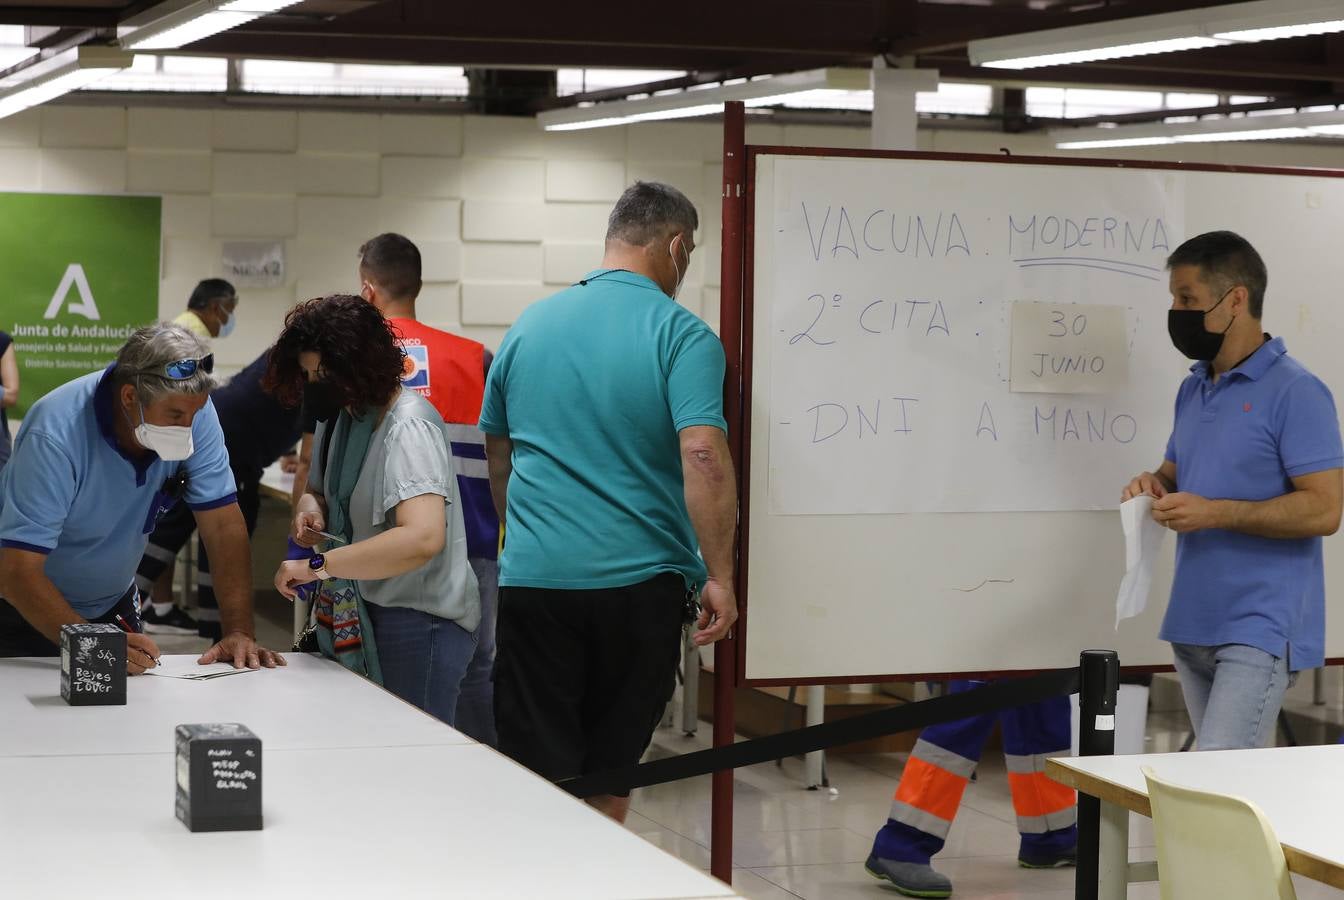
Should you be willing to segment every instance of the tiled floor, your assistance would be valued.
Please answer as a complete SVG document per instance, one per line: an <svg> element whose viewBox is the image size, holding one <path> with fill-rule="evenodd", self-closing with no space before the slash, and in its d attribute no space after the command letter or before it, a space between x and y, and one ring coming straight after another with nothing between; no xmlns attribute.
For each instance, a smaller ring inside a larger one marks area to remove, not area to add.
<svg viewBox="0 0 1344 900"><path fill-rule="evenodd" d="M854 897L881 900L899 895L865 873L863 866L874 834L884 821L905 759L904 754L833 757L827 762L831 790L805 791L802 760L788 759L781 768L769 763L738 770L735 781L734 824L734 887L744 896L758 900L847 900ZM991 750L983 758L976 781L969 786L945 848L934 866L952 879L957 900L1062 900L1073 897L1074 870L1023 870L1016 865L1018 841L1002 756ZM709 867L710 786L708 776L635 791L628 827L659 846L701 868ZM1163 713L1150 716L1147 748L1154 753L1178 750L1189 724L1183 714ZM709 729L707 725L691 738L674 729L659 730L650 757L671 755L708 747ZM1131 860L1155 859L1152 821L1136 815L1131 817ZM1300 900L1340 900L1344 893L1298 877L1293 878ZM1338 721L1341 711L1338 669L1332 671L1333 689L1324 708L1317 707L1317 715ZM1157 884L1139 884L1129 889L1130 900L1158 900ZM1305 709L1312 706L1309 684L1296 688L1288 705Z"/></svg>
<svg viewBox="0 0 1344 900"><path fill-rule="evenodd" d="M853 898L888 900L898 895L862 869L874 834L884 821L906 757L900 753L863 756L832 756L827 763L831 790L805 791L802 760L757 765L737 771L734 810L734 889L752 900L849 900ZM1018 841L1002 757L988 751L967 791L944 852L935 859L935 867L953 880L956 900L1066 900L1073 897L1074 870L1025 871L1015 864ZM652 843L704 870L710 867L710 778L706 776L635 791L628 827ZM1309 674L1291 691L1285 705L1298 716L1298 739L1308 743L1336 739L1344 719L1344 678L1338 668L1327 671L1324 705L1314 705ZM1178 750L1189 727L1183 711L1150 713L1146 750L1164 752ZM263 644L280 649L287 647L289 605L258 597L258 632ZM703 724L697 735L688 738L677 729L659 729L649 758L680 754L709 746L710 726ZM1142 816L1131 816L1131 859L1153 859L1155 854L1151 822ZM1294 877L1299 900L1344 900L1344 892ZM205 648L199 639L171 637L159 641L164 652L194 652ZM1131 885L1130 900L1158 900L1156 884Z"/></svg>

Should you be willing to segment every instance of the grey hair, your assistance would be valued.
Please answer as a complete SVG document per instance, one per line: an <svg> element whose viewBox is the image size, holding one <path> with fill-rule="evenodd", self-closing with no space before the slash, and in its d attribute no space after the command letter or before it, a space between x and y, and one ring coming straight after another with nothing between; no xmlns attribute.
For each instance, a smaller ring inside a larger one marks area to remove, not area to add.
<svg viewBox="0 0 1344 900"><path fill-rule="evenodd" d="M693 233L698 226L698 215L694 204L679 190L665 183L637 181L623 192L610 214L606 240L618 240L636 246L645 246L655 240L678 233Z"/></svg>
<svg viewBox="0 0 1344 900"><path fill-rule="evenodd" d="M166 365L180 360L205 358L211 352L206 343L186 328L169 322L160 322L137 329L119 350L113 375L113 383L118 387L127 384L134 384L140 404L147 407L165 396L176 394L208 394L216 386L212 375L199 368L191 377L181 380L168 379L163 373Z"/></svg>

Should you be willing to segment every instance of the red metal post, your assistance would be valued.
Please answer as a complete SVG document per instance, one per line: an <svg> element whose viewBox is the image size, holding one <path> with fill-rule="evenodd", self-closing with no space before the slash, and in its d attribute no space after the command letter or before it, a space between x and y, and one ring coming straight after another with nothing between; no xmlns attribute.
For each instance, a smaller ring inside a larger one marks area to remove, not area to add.
<svg viewBox="0 0 1344 900"><path fill-rule="evenodd" d="M742 340L744 241L746 190L745 127L744 103L734 101L725 103L723 169L720 334L726 355L725 416L729 426L728 440L737 471L742 473L742 434L747 425L742 415ZM728 884L732 883L733 827L733 771L729 769L712 774L711 851L711 874ZM717 747L733 744L735 734L736 636L729 636L715 645L713 744ZM742 571L737 572L738 597L741 601ZM743 480L739 478L739 501L746 489Z"/></svg>

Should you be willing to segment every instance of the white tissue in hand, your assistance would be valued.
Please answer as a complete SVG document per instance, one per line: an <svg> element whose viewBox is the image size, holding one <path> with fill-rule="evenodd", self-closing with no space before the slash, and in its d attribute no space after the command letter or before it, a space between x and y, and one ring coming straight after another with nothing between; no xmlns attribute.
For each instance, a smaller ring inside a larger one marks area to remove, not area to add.
<svg viewBox="0 0 1344 900"><path fill-rule="evenodd" d="M1123 619L1139 615L1146 607L1153 576L1153 569L1166 529L1152 519L1153 496L1142 494L1122 503L1120 510L1126 545L1126 572L1120 586L1116 603L1116 628Z"/></svg>

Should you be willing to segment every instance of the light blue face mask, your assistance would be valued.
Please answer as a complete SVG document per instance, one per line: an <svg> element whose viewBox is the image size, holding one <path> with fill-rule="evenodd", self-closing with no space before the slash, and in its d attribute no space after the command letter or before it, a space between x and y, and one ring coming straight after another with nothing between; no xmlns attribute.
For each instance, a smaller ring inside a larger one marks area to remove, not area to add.
<svg viewBox="0 0 1344 900"><path fill-rule="evenodd" d="M226 321L221 326L219 338L227 338L232 334L236 326L238 317L238 310L235 308Z"/></svg>

